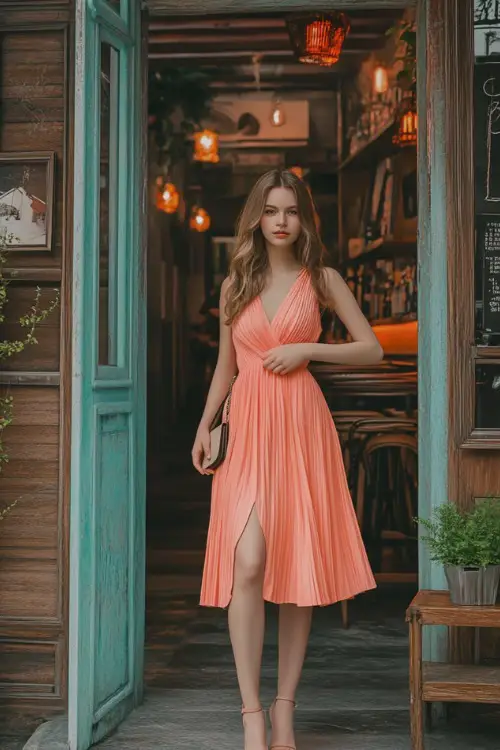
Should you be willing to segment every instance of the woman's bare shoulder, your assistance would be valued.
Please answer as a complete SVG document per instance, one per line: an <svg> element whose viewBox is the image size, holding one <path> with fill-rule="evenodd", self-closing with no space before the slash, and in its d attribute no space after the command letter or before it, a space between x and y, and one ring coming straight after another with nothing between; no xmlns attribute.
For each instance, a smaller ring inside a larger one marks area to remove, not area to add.
<svg viewBox="0 0 500 750"><path fill-rule="evenodd" d="M332 267L326 267L326 266L322 268L323 280L328 289L333 290L339 287L339 286L343 286L345 282L339 272Z"/></svg>

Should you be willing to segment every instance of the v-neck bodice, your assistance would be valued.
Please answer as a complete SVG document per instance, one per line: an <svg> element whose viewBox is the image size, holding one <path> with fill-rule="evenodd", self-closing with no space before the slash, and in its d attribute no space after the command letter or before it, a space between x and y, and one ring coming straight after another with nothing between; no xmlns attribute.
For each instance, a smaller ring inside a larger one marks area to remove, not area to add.
<svg viewBox="0 0 500 750"><path fill-rule="evenodd" d="M306 273L306 269L303 268L298 274L290 287L279 304L272 318L269 317L265 309L264 300L263 302L262 293L258 297L260 301L263 312L271 327L276 318L279 314L281 309L286 303L289 297L294 291L296 286L300 281L302 276Z"/></svg>
<svg viewBox="0 0 500 750"><path fill-rule="evenodd" d="M312 343L317 341L321 332L321 320L318 302L308 271L304 269L299 275L283 299L271 321L267 318L260 295L252 300L233 323L233 338L240 372L247 366L262 362L262 355L271 348L288 343Z"/></svg>

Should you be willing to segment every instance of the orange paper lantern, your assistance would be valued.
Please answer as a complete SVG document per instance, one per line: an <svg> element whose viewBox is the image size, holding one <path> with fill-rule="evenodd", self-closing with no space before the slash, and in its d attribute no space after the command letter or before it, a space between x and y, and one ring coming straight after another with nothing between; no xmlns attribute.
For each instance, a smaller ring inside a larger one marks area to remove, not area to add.
<svg viewBox="0 0 500 750"><path fill-rule="evenodd" d="M318 64L322 66L332 66L338 61L346 37L350 29L350 23L346 14L340 12L316 13L306 12L294 14L287 19L287 26L293 48L301 63Z"/></svg>
<svg viewBox="0 0 500 750"><path fill-rule="evenodd" d="M158 209L168 214L173 214L178 210L180 202L180 195L177 189L173 183L167 183L161 186L161 179L160 181L158 189L156 205Z"/></svg>
<svg viewBox="0 0 500 750"><path fill-rule="evenodd" d="M219 163L219 138L217 133L209 130L203 130L203 131L195 133L194 137L195 141L195 146L194 159L199 162L214 163Z"/></svg>
<svg viewBox="0 0 500 750"><path fill-rule="evenodd" d="M210 216L207 211L199 207L195 207L192 212L190 220L190 228L195 231L200 232L204 232L208 230L211 224L211 220Z"/></svg>

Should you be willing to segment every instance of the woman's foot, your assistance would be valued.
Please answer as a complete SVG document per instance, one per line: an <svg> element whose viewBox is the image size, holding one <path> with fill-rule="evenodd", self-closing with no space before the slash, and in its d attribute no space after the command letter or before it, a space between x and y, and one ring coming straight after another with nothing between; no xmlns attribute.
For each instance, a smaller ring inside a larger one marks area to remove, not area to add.
<svg viewBox="0 0 500 750"><path fill-rule="evenodd" d="M242 707L242 714L245 738L244 746L244 750L268 750L266 732L265 715L262 708L253 709Z"/></svg>
<svg viewBox="0 0 500 750"><path fill-rule="evenodd" d="M269 714L271 722L272 732L270 750L296 750L293 722L293 715L295 708L295 701L287 698L277 697L273 702L269 710Z"/></svg>

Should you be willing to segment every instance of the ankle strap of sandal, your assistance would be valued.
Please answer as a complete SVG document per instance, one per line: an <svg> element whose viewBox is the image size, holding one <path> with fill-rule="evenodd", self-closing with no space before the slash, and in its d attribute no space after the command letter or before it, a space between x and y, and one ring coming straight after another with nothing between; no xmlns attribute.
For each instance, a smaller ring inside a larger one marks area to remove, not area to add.
<svg viewBox="0 0 500 750"><path fill-rule="evenodd" d="M274 702L281 701L287 702L292 704L294 707L295 708L297 707L297 703L293 699L277 696L274 700Z"/></svg>
<svg viewBox="0 0 500 750"><path fill-rule="evenodd" d="M263 711L262 707L252 709L242 706L241 711L241 715L248 714L261 712Z"/></svg>

